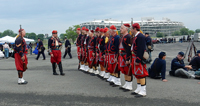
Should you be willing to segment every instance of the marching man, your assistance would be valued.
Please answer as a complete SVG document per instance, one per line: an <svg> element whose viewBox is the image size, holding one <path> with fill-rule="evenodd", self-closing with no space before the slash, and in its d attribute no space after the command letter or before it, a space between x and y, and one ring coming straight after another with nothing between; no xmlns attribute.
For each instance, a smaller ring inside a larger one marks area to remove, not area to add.
<svg viewBox="0 0 200 106"><path fill-rule="evenodd" d="M124 74L125 82L124 86L120 87L120 89L124 89L124 91L128 91L132 90L132 71L133 70L129 69L130 64L129 60L130 62L131 52L131 36L132 35L128 34L128 30L130 27L130 25L128 24L123 24L121 27L120 32L121 32L123 36L121 42L120 41L119 52L119 67L120 71Z"/></svg>
<svg viewBox="0 0 200 106"><path fill-rule="evenodd" d="M111 26L110 27L110 32L111 36L109 40L108 47L108 59L109 57L108 66L108 71L109 71L111 75L107 81L109 81L112 86L113 84L113 87L118 86L122 85L121 84L120 76L120 72L117 65L118 65L119 46L119 42L120 38L116 31L117 31L116 27L113 25Z"/></svg>
<svg viewBox="0 0 200 106"><path fill-rule="evenodd" d="M131 63L132 69L132 74L136 77L137 81L137 88L133 93L132 91L132 95L135 95L135 97L142 97L146 96L146 78L148 75L148 73L146 69L146 64L145 64L141 61L143 60L145 56L144 57L144 53L146 49L146 47L145 36L141 33L140 32L140 27L138 23L133 23L135 24L132 24L131 32L134 36L132 45L131 49L132 55Z"/></svg>
<svg viewBox="0 0 200 106"><path fill-rule="evenodd" d="M81 58L81 47L80 49L81 43L81 36L82 38L81 29L79 28L77 28L76 32L78 35L77 39L76 39L77 53L79 61L79 65L80 64ZM79 70L79 67L78 68Z"/></svg>
<svg viewBox="0 0 200 106"><path fill-rule="evenodd" d="M16 52L14 56L15 56L15 62L16 68L18 72L18 82L19 86L21 84L27 84L28 82L23 79L23 73L26 71L28 62L26 54L27 53L26 50L26 43L23 37L27 34L26 33L25 30L20 28L19 33L20 34L16 37L14 51Z"/></svg>
<svg viewBox="0 0 200 106"><path fill-rule="evenodd" d="M104 60L105 51L104 53L105 41L104 30L102 27L100 30L100 34L99 47L100 51L99 52L99 62L101 70L99 75L102 77L105 75Z"/></svg>
<svg viewBox="0 0 200 106"><path fill-rule="evenodd" d="M103 77L104 79L108 79L110 76L110 74L107 68L108 66L108 60L109 62L108 53L108 43L110 35L109 32L109 30L106 26L104 29L105 42L104 51L103 59L104 57L105 64L104 62L105 73Z"/></svg>
<svg viewBox="0 0 200 106"><path fill-rule="evenodd" d="M57 36L57 30L53 30L52 32L53 36L49 39L48 46L50 47L49 50L50 48L49 52L50 50L51 60L53 71L53 75L58 75L58 73L56 71L56 64L57 62L60 71L60 75L64 76L65 74L64 72L63 74L63 69L61 61L61 52L60 48L62 45L62 44L58 37Z"/></svg>
<svg viewBox="0 0 200 106"><path fill-rule="evenodd" d="M81 62L81 65L80 70L85 70L84 60L85 58L85 53L84 42L87 35L86 31L86 27L82 27L82 34L81 41L79 42L81 42L80 46L81 50L81 60L80 58Z"/></svg>
<svg viewBox="0 0 200 106"><path fill-rule="evenodd" d="M95 66L95 58L96 46L95 48L96 44L96 38L93 33L95 32L92 30L89 32L90 39L88 45L88 51L89 55L88 53L89 59L88 57L89 61L88 64L89 62L89 68L90 68L88 72L92 74L94 74L94 70L92 70L96 68L94 68Z"/></svg>
<svg viewBox="0 0 200 106"><path fill-rule="evenodd" d="M89 70L88 61L89 61L88 57L89 59L88 54L88 43L90 38L89 35L89 29L86 29L86 33L87 35L84 42L85 56L85 60L84 61L85 65L84 69L86 70L83 70L87 72Z"/></svg>

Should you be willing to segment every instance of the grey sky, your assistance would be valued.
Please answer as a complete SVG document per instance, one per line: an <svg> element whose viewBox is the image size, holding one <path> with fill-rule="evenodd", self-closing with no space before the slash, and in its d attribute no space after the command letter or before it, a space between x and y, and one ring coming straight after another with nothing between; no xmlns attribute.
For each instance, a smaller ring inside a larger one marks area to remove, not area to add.
<svg viewBox="0 0 200 106"><path fill-rule="evenodd" d="M65 30L70 26L82 23L83 22L91 21L95 19L105 19L110 18L119 20L128 21L132 18L136 21L141 20L141 17L154 17L157 21L165 17L169 18L173 21L178 21L183 22L185 26L192 30L200 28L200 11L199 13L200 8L199 3L200 5L200 0L97 0L39 0L1 0L0 7L0 33L7 29L12 29L16 34L19 27L20 23L24 29L28 32L34 32L37 34L41 33L45 34L46 33L51 34L52 29L58 30L58 33L65 33Z"/></svg>

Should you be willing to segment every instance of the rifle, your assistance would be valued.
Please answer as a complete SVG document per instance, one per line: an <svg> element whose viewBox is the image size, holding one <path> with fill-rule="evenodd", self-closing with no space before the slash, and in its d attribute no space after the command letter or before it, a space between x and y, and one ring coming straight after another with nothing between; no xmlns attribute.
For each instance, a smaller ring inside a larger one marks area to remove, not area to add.
<svg viewBox="0 0 200 106"><path fill-rule="evenodd" d="M22 29L20 24L20 28L21 40L21 49L23 50L24 49L22 44L23 42L22 33ZM26 64L24 60L23 62L23 67L24 71L28 69Z"/></svg>
<svg viewBox="0 0 200 106"><path fill-rule="evenodd" d="M194 44L194 41L193 41L190 43L189 44L187 48L186 53L184 56L184 60L185 59L185 55L186 56L188 51L189 51L188 56L188 62L190 62L192 57L192 49L194 49L193 53L194 51L194 55L196 55L197 49Z"/></svg>

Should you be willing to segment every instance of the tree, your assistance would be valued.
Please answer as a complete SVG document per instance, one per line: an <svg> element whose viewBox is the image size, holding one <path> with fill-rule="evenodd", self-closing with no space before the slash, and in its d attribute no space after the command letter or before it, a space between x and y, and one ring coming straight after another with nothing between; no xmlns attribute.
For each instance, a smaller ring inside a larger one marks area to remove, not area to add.
<svg viewBox="0 0 200 106"><path fill-rule="evenodd" d="M15 34L13 31L8 29L9 30L5 30L2 34L2 37L6 36L9 35L7 36L12 36L12 38Z"/></svg>
<svg viewBox="0 0 200 106"><path fill-rule="evenodd" d="M163 33L159 32L157 32L156 35L156 37L163 37L165 35Z"/></svg>
<svg viewBox="0 0 200 106"><path fill-rule="evenodd" d="M188 28L184 28L180 29L181 36L182 35L188 35L189 33L188 34L189 30Z"/></svg>
<svg viewBox="0 0 200 106"><path fill-rule="evenodd" d="M193 30L189 30L188 33L190 35L194 35L195 32Z"/></svg>
<svg viewBox="0 0 200 106"><path fill-rule="evenodd" d="M2 33L0 31L0 39L2 37Z"/></svg>
<svg viewBox="0 0 200 106"><path fill-rule="evenodd" d="M61 33L60 36L61 39L65 39L66 34Z"/></svg>
<svg viewBox="0 0 200 106"><path fill-rule="evenodd" d="M180 36L181 35L180 31L176 31L171 35L174 36Z"/></svg>
<svg viewBox="0 0 200 106"><path fill-rule="evenodd" d="M76 29L81 27L79 25L75 25L73 27L69 27L66 31L66 34L63 34L66 36L63 36L68 38L66 39L72 39L73 43L75 41L78 36L77 32L76 34Z"/></svg>
<svg viewBox="0 0 200 106"><path fill-rule="evenodd" d="M40 38L43 42L44 38L44 34L39 34L38 33L37 38Z"/></svg>
<svg viewBox="0 0 200 106"><path fill-rule="evenodd" d="M196 33L200 33L200 29L196 29L195 32Z"/></svg>
<svg viewBox="0 0 200 106"><path fill-rule="evenodd" d="M32 34L31 32L28 36L29 39L31 39L37 40L37 38L36 34L32 32Z"/></svg>

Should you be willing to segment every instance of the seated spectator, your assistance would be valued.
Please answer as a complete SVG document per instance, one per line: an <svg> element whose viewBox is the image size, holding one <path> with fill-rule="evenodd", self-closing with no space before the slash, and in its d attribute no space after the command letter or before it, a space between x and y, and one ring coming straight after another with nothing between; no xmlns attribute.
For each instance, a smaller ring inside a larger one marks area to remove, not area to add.
<svg viewBox="0 0 200 106"><path fill-rule="evenodd" d="M163 78L162 79L163 82L167 82L167 81L165 77L166 69L166 63L165 59L166 57L166 53L164 52L160 52L158 57L160 58L156 58L151 66L148 70L149 74L149 77L157 79Z"/></svg>
<svg viewBox="0 0 200 106"><path fill-rule="evenodd" d="M192 69L191 65L185 65L183 60L184 54L183 52L179 52L176 58L173 59L171 63L171 71L169 73L170 75L180 77L187 78L191 78L191 77L195 78L196 77L192 74L188 72L188 69Z"/></svg>
<svg viewBox="0 0 200 106"><path fill-rule="evenodd" d="M195 74L196 75L200 76L200 50L198 50L197 53L197 55L193 58L189 64L190 65L192 66L192 70L195 71L196 71Z"/></svg>

